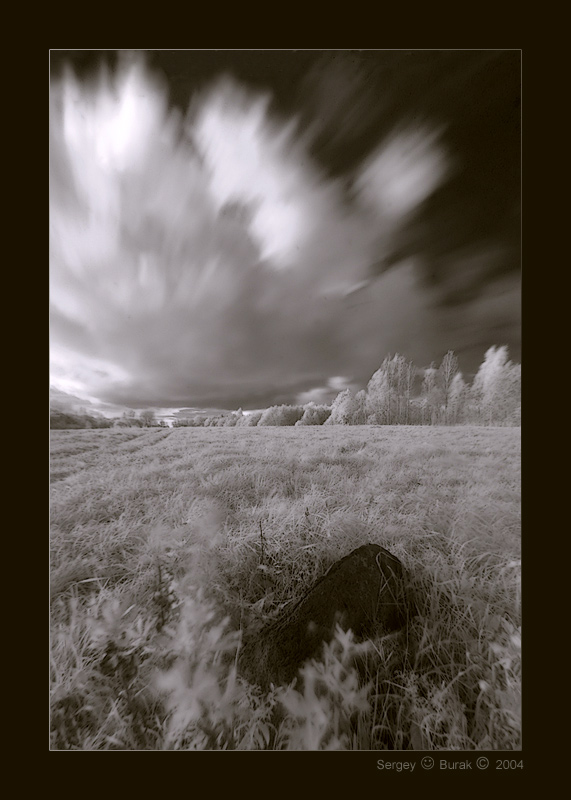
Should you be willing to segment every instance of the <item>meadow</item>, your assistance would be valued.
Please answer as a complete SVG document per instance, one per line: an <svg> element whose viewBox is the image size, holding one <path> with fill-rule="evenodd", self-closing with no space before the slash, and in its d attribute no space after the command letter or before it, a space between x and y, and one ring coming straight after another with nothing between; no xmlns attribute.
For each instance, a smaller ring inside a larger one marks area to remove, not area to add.
<svg viewBox="0 0 571 800"><path fill-rule="evenodd" d="M51 431L50 568L51 646L50 748L89 750L521 750L520 428L369 426L302 427L57 430ZM242 635L275 618L303 594L332 563L368 541L380 544L399 558L407 570L413 611L403 631L377 636L363 646L340 630L319 661L308 662L296 683L264 691L244 680L235 669Z"/></svg>

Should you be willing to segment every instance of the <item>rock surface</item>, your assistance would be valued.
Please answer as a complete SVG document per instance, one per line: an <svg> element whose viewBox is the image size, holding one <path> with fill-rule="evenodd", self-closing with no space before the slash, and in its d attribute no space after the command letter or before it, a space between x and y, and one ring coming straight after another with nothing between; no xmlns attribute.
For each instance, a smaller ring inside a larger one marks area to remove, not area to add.
<svg viewBox="0 0 571 800"><path fill-rule="evenodd" d="M376 544L366 544L333 564L325 574L296 605L243 644L239 659L239 671L247 679L264 687L289 683L306 660L319 657L324 642L331 641L337 624L345 630L352 630L357 640L367 638L377 631L386 633L400 629L406 621L405 571L400 561L387 550Z"/></svg>

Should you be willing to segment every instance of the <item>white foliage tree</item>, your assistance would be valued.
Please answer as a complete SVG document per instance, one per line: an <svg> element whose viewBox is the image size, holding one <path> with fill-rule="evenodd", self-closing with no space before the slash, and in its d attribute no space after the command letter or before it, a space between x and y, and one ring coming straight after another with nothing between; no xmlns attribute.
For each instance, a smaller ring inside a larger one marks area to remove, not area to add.
<svg viewBox="0 0 571 800"><path fill-rule="evenodd" d="M472 386L471 397L477 420L487 425L502 424L512 424L520 406L521 366L512 364L508 358L508 346L497 347L493 346L487 350L483 361L476 375Z"/></svg>
<svg viewBox="0 0 571 800"><path fill-rule="evenodd" d="M352 423L350 424L359 425L366 424L367 420L366 405L367 397L367 393L365 389L358 391L354 398L353 415Z"/></svg>
<svg viewBox="0 0 571 800"><path fill-rule="evenodd" d="M495 415L498 422L508 425L521 425L521 364L508 363L501 378L499 390L496 397L496 404Z"/></svg>
<svg viewBox="0 0 571 800"><path fill-rule="evenodd" d="M390 413L390 391L389 378L385 367L381 366L372 376L367 385L365 407L367 424L388 424Z"/></svg>
<svg viewBox="0 0 571 800"><path fill-rule="evenodd" d="M303 416L304 412L303 406L295 406L281 405L279 406L273 406L265 410L258 422L258 426L294 426L297 421Z"/></svg>
<svg viewBox="0 0 571 800"><path fill-rule="evenodd" d="M447 421L453 424L457 424L463 422L465 418L467 404L469 396L469 386L464 380L461 372L456 372L452 380L448 394Z"/></svg>
<svg viewBox="0 0 571 800"><path fill-rule="evenodd" d="M320 425L324 424L331 414L331 407L324 405L318 405L310 401L304 408L304 414L295 424L296 426L315 425Z"/></svg>
<svg viewBox="0 0 571 800"><path fill-rule="evenodd" d="M422 395L423 421L427 424L438 424L443 406L443 395L440 378L439 370L432 363L431 366L425 369L423 379L421 397Z"/></svg>
<svg viewBox="0 0 571 800"><path fill-rule="evenodd" d="M449 350L444 357L439 369L439 381L442 394L444 419L445 423L449 422L450 411L449 407L450 403L451 387L458 370L458 360L452 350Z"/></svg>
<svg viewBox="0 0 571 800"><path fill-rule="evenodd" d="M367 386L367 399L365 404L367 421L377 424L408 424L410 420L411 406L411 398L415 372L414 364L398 353L393 356L387 356L379 369L373 375Z"/></svg>
<svg viewBox="0 0 571 800"><path fill-rule="evenodd" d="M258 426L257 425L263 414L263 411L255 411L251 413L244 416L244 425L248 427Z"/></svg>
<svg viewBox="0 0 571 800"><path fill-rule="evenodd" d="M331 409L331 414L324 424L330 425L337 424L354 424L353 420L356 410L356 406L355 397L351 389L347 388L339 393L333 402Z"/></svg>

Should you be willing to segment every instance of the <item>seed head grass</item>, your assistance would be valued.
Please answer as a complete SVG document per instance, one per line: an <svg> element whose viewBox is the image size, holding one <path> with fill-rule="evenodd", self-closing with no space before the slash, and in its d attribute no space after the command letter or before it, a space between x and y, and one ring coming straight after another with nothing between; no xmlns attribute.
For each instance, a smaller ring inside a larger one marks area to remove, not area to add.
<svg viewBox="0 0 571 800"><path fill-rule="evenodd" d="M521 748L521 606L519 429L315 426L287 428L181 428L169 431L107 429L52 432L52 461L50 562L51 646L51 749L209 750L517 750ZM407 571L408 620L403 630L361 642L339 628L319 658L305 663L291 685L262 688L245 680L238 670L241 641L288 611L335 561L367 542L379 543L399 558Z"/></svg>

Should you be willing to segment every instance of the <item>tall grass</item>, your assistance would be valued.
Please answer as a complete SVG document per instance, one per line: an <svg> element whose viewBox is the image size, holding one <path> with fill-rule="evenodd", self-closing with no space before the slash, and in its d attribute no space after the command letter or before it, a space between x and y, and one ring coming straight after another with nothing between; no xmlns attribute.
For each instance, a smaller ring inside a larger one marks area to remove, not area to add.
<svg viewBox="0 0 571 800"><path fill-rule="evenodd" d="M52 432L51 567L51 747L57 749L329 749L518 750L521 746L521 678L519 429L333 427L181 429L171 431L97 430ZM410 577L411 615L405 630L360 645L342 630L324 650L322 659L306 664L294 685L264 691L241 678L236 668L242 633L254 631L286 611L336 559L367 542L380 543L401 559Z"/></svg>

